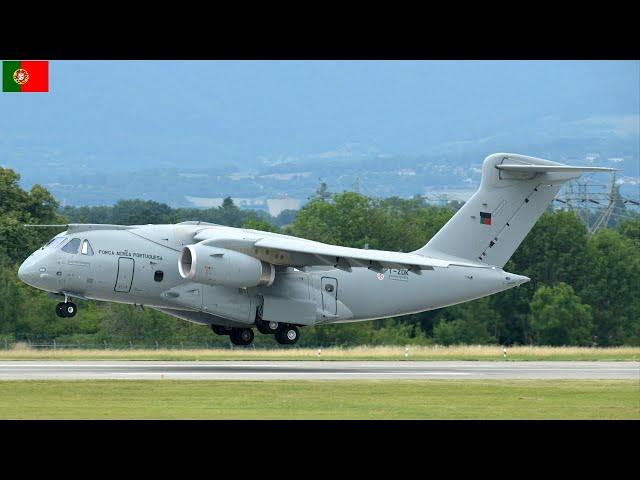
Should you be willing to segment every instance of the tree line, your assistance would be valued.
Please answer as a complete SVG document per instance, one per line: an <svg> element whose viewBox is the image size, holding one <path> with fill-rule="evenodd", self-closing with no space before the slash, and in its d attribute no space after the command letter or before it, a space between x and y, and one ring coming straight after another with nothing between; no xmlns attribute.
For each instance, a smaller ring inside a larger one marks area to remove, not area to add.
<svg viewBox="0 0 640 480"><path fill-rule="evenodd" d="M214 335L207 327L187 323L148 308L142 309L127 305L89 301L78 301L80 312L75 318L58 318L54 312L55 301L45 293L22 284L16 274L19 263L61 229L26 229L23 224L96 223L132 224L165 223L194 220L282 233L344 246L408 252L420 248L448 221L460 205L435 206L426 204L423 199L375 199L353 192L316 196L298 212L284 211L277 219L265 213L241 210L228 197L220 207L205 209L173 208L158 202L138 200L122 200L111 206L59 208L58 201L45 189L37 184L27 192L18 185L19 175L11 169L0 169L0 341L55 341L59 344L126 345L228 345L228 338ZM367 344L487 344L582 345L589 346L640 345L640 216L627 212L632 218L590 235L574 212L549 210L543 215L507 264L505 270L531 277L531 282L504 292L460 305L407 316L366 322L305 328L299 346L315 346ZM271 338L257 335L256 344L272 344Z"/></svg>

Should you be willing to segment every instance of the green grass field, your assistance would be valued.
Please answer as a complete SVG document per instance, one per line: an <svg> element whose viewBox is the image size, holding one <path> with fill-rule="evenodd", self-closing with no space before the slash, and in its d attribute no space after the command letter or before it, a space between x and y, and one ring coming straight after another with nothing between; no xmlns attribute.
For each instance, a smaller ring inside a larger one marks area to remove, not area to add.
<svg viewBox="0 0 640 480"><path fill-rule="evenodd" d="M72 349L29 349L23 344L16 348L0 351L0 360L192 360L254 360L426 360L493 360L497 361L512 360L524 361L543 360L592 360L623 361L640 360L640 347L593 348L583 347L551 347L517 346L508 348L506 358L502 346L410 346L407 351L404 346L379 346L371 347L363 346L347 348L334 347L322 349L319 353L317 348L284 348L264 349L241 347L230 349L169 350L165 349L125 349L121 350L101 349L92 350Z"/></svg>
<svg viewBox="0 0 640 480"><path fill-rule="evenodd" d="M555 381L479 381L436 380L420 381L367 381L351 382L329 381L157 381L106 381L0 381L0 418L5 419L640 419L640 384L636 381Z"/></svg>

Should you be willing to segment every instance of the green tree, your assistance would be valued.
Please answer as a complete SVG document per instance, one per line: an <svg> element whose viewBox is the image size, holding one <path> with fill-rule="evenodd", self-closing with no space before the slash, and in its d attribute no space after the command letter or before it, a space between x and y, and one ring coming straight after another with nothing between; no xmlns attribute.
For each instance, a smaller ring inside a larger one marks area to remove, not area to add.
<svg viewBox="0 0 640 480"><path fill-rule="evenodd" d="M303 207L288 230L291 234L326 243L343 245L362 249L367 244L369 248L409 252L422 247L444 224L453 215L449 209L421 206L419 199L404 200L396 197L379 201L352 191L334 195L332 203L318 199L313 200Z"/></svg>
<svg viewBox="0 0 640 480"><path fill-rule="evenodd" d="M244 228L277 233L279 232L279 228L268 221L266 219L257 217L254 213L249 213L249 214L244 222L243 227Z"/></svg>
<svg viewBox="0 0 640 480"><path fill-rule="evenodd" d="M498 343L503 344L527 344L533 341L530 320L530 304L538 287L542 285L553 285L558 282L564 282L577 288L588 271L586 266L588 237L586 229L575 213L567 211L549 212L544 213L526 237L504 268L507 271L525 275L531 278L531 282L489 297L491 306L499 312L500 320L497 330Z"/></svg>
<svg viewBox="0 0 640 480"><path fill-rule="evenodd" d="M11 263L24 260L31 252L39 247L61 229L53 228L25 228L24 224L62 224L67 222L65 218L57 213L58 204L54 197L45 189L39 185L34 185L29 192L22 189L18 183L20 175L10 169L0 168L0 255L7 257Z"/></svg>
<svg viewBox="0 0 640 480"><path fill-rule="evenodd" d="M283 227L292 223L295 219L297 215L298 211L296 210L287 209L282 211L275 219L274 222L278 227Z"/></svg>
<svg viewBox="0 0 640 480"><path fill-rule="evenodd" d="M530 277L535 287L539 283L550 285L560 281L570 284L574 284L583 275L587 241L587 230L574 212L562 211L555 213L545 212L538 221L514 254L508 270Z"/></svg>
<svg viewBox="0 0 640 480"><path fill-rule="evenodd" d="M619 223L616 229L620 234L632 240L634 244L637 248L640 248L640 217L630 220L626 220Z"/></svg>
<svg viewBox="0 0 640 480"><path fill-rule="evenodd" d="M160 224L172 223L174 219L172 209L166 204L153 201L148 201L138 199L134 200L120 200L115 204L111 213L111 221L115 224L125 225Z"/></svg>
<svg viewBox="0 0 640 480"><path fill-rule="evenodd" d="M632 340L637 345L640 329L640 253L633 240L622 235L615 230L601 229L589 239L586 260L586 273L578 283L580 296L588 301L593 308L593 314L598 344L604 346L624 344Z"/></svg>
<svg viewBox="0 0 640 480"><path fill-rule="evenodd" d="M245 220L245 213L236 206L230 196L223 199L222 205L218 208L220 217L220 222L224 225L235 227L241 227Z"/></svg>
<svg viewBox="0 0 640 480"><path fill-rule="evenodd" d="M480 299L451 307L445 310L445 313L434 327L433 332L433 336L436 343L444 345L463 344L486 344L495 343L495 338L491 336L491 332L499 322L499 317L496 311L491 308L487 297Z"/></svg>
<svg viewBox="0 0 640 480"><path fill-rule="evenodd" d="M577 345L586 346L591 345L593 340L592 336L593 326L590 306L583 304L580 298L569 285L560 282L554 286L540 286L536 291L531 304L531 326L536 344L560 346L565 345Z"/></svg>

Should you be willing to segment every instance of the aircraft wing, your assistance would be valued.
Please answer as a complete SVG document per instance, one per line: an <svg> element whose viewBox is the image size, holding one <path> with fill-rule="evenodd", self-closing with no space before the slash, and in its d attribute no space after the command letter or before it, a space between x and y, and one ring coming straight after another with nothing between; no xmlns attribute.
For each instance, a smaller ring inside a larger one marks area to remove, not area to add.
<svg viewBox="0 0 640 480"><path fill-rule="evenodd" d="M447 267L453 263L460 264L451 260L443 260L416 254L367 249L360 249L333 245L284 235L267 233L253 230L244 230L244 234L234 235L229 232L222 233L206 229L201 231L194 237L194 241L200 241L204 244L243 252L270 263L277 265L284 265L296 267L313 266L330 266L349 271L354 267L364 267L376 271L381 271L385 268L403 268L419 274L421 270L431 270L435 267ZM471 262L463 264L470 266L480 266Z"/></svg>
<svg viewBox="0 0 640 480"><path fill-rule="evenodd" d="M269 237L265 237L255 242L254 247L264 249L272 249L287 252L295 253L297 257L304 257L304 265L308 266L327 265L348 270L352 267L366 267L376 271L385 268L405 268L417 272L426 269L431 270L435 267L446 267L451 263L414 254L386 251L360 249L331 245L302 239Z"/></svg>

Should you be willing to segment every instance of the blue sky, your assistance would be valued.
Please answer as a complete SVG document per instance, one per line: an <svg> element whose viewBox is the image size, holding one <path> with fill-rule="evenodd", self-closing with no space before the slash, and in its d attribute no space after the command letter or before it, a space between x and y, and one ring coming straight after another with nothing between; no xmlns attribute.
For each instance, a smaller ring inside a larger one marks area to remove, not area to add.
<svg viewBox="0 0 640 480"><path fill-rule="evenodd" d="M527 146L557 138L610 136L637 144L640 133L640 61L378 61L300 61L217 62L209 61L51 61L50 66L50 94L0 94L0 164L14 167L27 166L48 157L101 168L146 168L152 165L216 166L250 164L261 159L304 158L329 152L342 152L352 144L365 151L396 155L419 155L486 142L499 150L502 144Z"/></svg>

